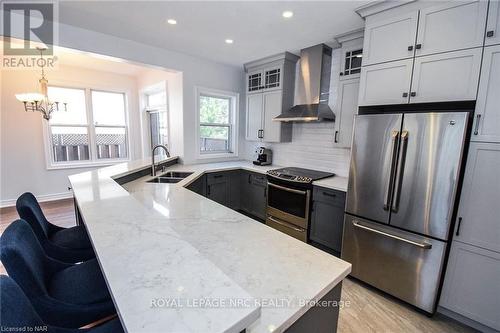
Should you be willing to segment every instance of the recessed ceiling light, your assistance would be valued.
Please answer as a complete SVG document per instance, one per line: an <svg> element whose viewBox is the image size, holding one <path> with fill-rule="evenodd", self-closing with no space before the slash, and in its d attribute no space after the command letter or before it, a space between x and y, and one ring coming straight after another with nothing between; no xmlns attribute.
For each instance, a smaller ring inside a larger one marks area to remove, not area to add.
<svg viewBox="0 0 500 333"><path fill-rule="evenodd" d="M233 44L234 41L231 39L225 39L225 43L229 44Z"/></svg>
<svg viewBox="0 0 500 333"><path fill-rule="evenodd" d="M294 13L291 11L284 11L282 14L283 17L285 18L289 18L293 17Z"/></svg>
<svg viewBox="0 0 500 333"><path fill-rule="evenodd" d="M167 23L171 25L176 25L177 23L178 22L174 19L169 19L168 18Z"/></svg>

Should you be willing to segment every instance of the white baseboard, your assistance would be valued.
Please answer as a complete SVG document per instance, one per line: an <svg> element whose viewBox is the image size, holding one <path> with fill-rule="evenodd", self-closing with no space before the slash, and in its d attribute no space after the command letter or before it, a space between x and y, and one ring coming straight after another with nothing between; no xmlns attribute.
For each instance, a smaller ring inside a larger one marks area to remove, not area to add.
<svg viewBox="0 0 500 333"><path fill-rule="evenodd" d="M64 192L62 193L49 194L41 195L35 195L36 199L37 198L38 202L46 202L58 200L72 198L74 193L70 192ZM8 199L4 200L0 200L0 208L15 206L16 202L17 199Z"/></svg>

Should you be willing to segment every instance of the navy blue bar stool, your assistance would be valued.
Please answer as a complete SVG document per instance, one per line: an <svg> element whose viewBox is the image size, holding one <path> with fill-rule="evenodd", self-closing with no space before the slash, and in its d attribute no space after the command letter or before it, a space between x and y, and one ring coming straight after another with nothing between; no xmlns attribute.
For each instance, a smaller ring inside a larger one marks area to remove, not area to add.
<svg viewBox="0 0 500 333"><path fill-rule="evenodd" d="M26 192L17 199L16 208L20 218L28 222L48 256L61 261L73 263L87 260L95 258L95 254L92 249L91 244L84 226L78 226L67 228L63 228L50 223L46 218L41 209L36 199L32 193Z"/></svg>
<svg viewBox="0 0 500 333"><path fill-rule="evenodd" d="M96 258L79 264L70 264L52 259L45 254L29 224L22 220L17 220L7 227L0 239L0 258L10 277L20 286L43 321L49 325L73 328L81 327L87 324L116 313Z"/></svg>
<svg viewBox="0 0 500 333"><path fill-rule="evenodd" d="M1 304L0 309L0 329L2 332L8 330L14 332L16 328L26 331L26 329L31 328L33 332L36 332L35 328L40 328L40 331L56 333L75 333L80 332L103 333L122 333L123 329L118 319L116 318L96 327L88 329L70 329L50 326L45 323L36 312L29 300L14 280L7 276L1 274L0 279Z"/></svg>

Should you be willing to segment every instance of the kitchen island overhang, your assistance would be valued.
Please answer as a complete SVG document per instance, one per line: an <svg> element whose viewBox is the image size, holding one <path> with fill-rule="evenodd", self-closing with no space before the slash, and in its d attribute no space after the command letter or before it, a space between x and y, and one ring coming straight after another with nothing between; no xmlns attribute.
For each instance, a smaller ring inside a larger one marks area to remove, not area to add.
<svg viewBox="0 0 500 333"><path fill-rule="evenodd" d="M192 175L177 184L161 184L147 183L138 179L130 183L127 191L114 180L149 167L149 161L141 160L69 176L81 218L87 229L120 318L127 332L239 332L245 329L249 332L293 332L306 323L309 328L312 322L329 327L336 326L338 308L313 306L320 300L340 301L341 281L350 273L350 264L281 233L239 213L183 188L206 172L240 169L264 173L271 167L256 167L245 161L196 165L173 164L168 170L192 171ZM173 162L175 157L162 162ZM277 305L280 301L288 304Z"/></svg>

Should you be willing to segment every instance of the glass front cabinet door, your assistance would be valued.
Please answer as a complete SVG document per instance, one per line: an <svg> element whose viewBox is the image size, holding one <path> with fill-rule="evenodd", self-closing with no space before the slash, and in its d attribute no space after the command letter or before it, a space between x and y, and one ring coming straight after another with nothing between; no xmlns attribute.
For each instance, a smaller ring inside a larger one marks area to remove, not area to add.
<svg viewBox="0 0 500 333"><path fill-rule="evenodd" d="M257 92L263 89L263 71L258 70L260 71L255 71L247 73L247 91L248 93Z"/></svg>
<svg viewBox="0 0 500 333"><path fill-rule="evenodd" d="M276 67L266 68L262 70L258 70L247 73L247 93L252 93L272 90L277 89L281 89L282 71L281 67Z"/></svg>
<svg viewBox="0 0 500 333"><path fill-rule="evenodd" d="M265 80L264 89L268 90L271 89L276 89L281 88L281 70L280 66L275 68L269 68L264 70L264 74Z"/></svg>

